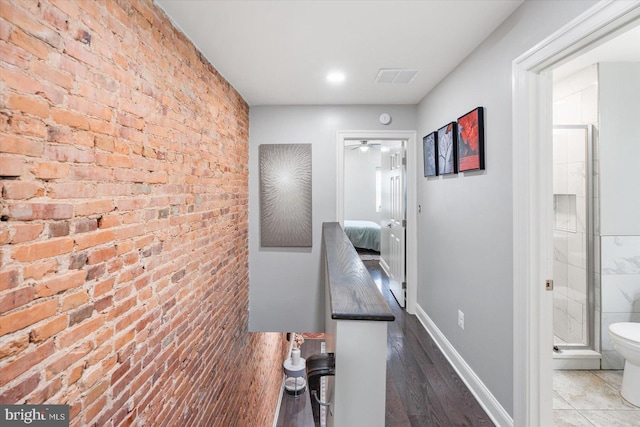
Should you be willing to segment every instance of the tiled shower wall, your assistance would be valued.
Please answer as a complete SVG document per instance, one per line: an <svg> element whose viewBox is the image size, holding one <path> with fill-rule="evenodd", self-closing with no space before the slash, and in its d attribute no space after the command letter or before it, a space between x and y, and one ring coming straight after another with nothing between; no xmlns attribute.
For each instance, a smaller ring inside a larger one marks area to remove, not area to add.
<svg viewBox="0 0 640 427"><path fill-rule="evenodd" d="M600 214L602 295L602 369L621 369L624 364L623 358L614 350L608 336L608 325L618 322L640 322L640 201L637 184L640 180L640 173L637 167L637 160L640 156L640 130L637 125L638 112L640 108L640 63L600 63L599 68L600 146L600 177L599 196L601 201Z"/></svg>
<svg viewBox="0 0 640 427"><path fill-rule="evenodd" d="M589 171L585 147L585 133L582 129L554 130L554 180L553 184L555 220L554 233L554 333L556 343L587 344L587 257L586 246L588 237L587 220L587 204L586 175ZM554 125L593 125L597 129L598 113L598 76L596 66L591 66L554 83Z"/></svg>

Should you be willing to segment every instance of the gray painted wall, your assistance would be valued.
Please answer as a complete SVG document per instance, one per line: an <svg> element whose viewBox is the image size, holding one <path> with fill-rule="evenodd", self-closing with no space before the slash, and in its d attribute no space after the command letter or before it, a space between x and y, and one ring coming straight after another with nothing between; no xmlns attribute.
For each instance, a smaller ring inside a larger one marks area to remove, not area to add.
<svg viewBox="0 0 640 427"><path fill-rule="evenodd" d="M637 124L640 110L640 63L600 63L599 68L600 142L599 152L601 213L600 221L601 235L623 235L640 236L640 200L638 186L640 175L638 164L640 157L640 128Z"/></svg>
<svg viewBox="0 0 640 427"><path fill-rule="evenodd" d="M380 223L380 213L376 211L376 185L375 180L376 168L381 167L381 154L380 147L376 148L371 148L363 153L359 148L353 149L349 147L345 149L344 156L345 171L344 176L344 220L365 220Z"/></svg>
<svg viewBox="0 0 640 427"><path fill-rule="evenodd" d="M337 131L354 130L416 130L416 106L258 106L250 108L249 199L249 246L250 310L249 327L251 331L284 331L311 332L324 330L324 289L321 280L320 248L322 222L336 221L336 196L337 158L336 147ZM261 248L259 236L259 200L258 145L276 143L312 143L312 189L313 245L311 249ZM392 123L386 127L380 124L377 119L383 111L392 115Z"/></svg>
<svg viewBox="0 0 640 427"><path fill-rule="evenodd" d="M322 222L335 220L336 164L336 131L341 130L417 130L419 145L423 136L478 106L485 106L486 144L486 170L426 179L418 173L418 202L423 208L418 217L418 302L508 413L513 414L513 310L512 257L512 107L511 76L513 60L593 5L595 1L557 1L553 2L526 2L417 106L271 106L251 107L250 114L249 254L250 286L250 331L322 331L324 326L322 316L324 292L320 277L320 235ZM313 143L313 246L311 250L260 249L259 242L257 153L259 143ZM394 120L388 128L379 124L376 117L383 111L391 112ZM465 330L457 327L457 309L465 312ZM417 155L418 171L422 171L422 148Z"/></svg>
<svg viewBox="0 0 640 427"><path fill-rule="evenodd" d="M418 179L418 202L422 207L422 213L418 215L418 302L508 413L513 414L513 313L512 250L512 61L596 2L579 2L526 2L513 14L444 80L420 102L418 110L418 137L426 135L478 106L485 106L486 170L439 177ZM465 330L457 326L457 309L465 313Z"/></svg>
<svg viewBox="0 0 640 427"><path fill-rule="evenodd" d="M640 200L638 188L640 177L637 162L640 157L640 129L637 125L640 108L640 63L599 63L599 92L600 114L599 141L599 189L596 193L600 198L600 259L601 285L602 312L601 317L602 369L623 369L624 359L613 347L608 334L609 324L629 321L640 322Z"/></svg>

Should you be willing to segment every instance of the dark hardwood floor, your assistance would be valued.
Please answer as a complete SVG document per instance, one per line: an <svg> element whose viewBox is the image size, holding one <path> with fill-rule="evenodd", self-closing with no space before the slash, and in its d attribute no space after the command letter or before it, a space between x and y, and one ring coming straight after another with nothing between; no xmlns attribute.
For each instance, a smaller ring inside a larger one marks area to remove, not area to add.
<svg viewBox="0 0 640 427"><path fill-rule="evenodd" d="M397 303L389 290L387 277L376 261L363 261L396 317L396 321L388 323L387 354L386 416L385 424L389 427L474 426L490 426L494 425L415 316L407 314ZM298 399L283 395L277 427L314 427L308 393ZM307 340L302 347L302 355L319 353L319 340Z"/></svg>

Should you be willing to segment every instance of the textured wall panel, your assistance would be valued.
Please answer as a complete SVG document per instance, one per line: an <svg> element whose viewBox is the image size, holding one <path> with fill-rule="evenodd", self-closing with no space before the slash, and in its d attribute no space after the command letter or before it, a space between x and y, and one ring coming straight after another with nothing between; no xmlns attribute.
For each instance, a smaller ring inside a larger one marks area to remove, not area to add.
<svg viewBox="0 0 640 427"><path fill-rule="evenodd" d="M260 176L260 189L261 247L312 247L312 197L311 144L264 144L259 146Z"/></svg>

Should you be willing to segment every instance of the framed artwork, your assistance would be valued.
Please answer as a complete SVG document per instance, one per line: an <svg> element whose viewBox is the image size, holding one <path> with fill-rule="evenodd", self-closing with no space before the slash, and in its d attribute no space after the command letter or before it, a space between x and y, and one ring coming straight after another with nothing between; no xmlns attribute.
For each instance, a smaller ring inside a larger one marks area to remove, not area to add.
<svg viewBox="0 0 640 427"><path fill-rule="evenodd" d="M457 120L458 134L458 169L460 172L473 170L484 169L484 122L483 107L477 107L477 108L462 116Z"/></svg>
<svg viewBox="0 0 640 427"><path fill-rule="evenodd" d="M261 144L259 148L260 213L260 243L262 247L312 247L312 144Z"/></svg>
<svg viewBox="0 0 640 427"><path fill-rule="evenodd" d="M457 139L456 122L452 122L438 129L437 134L437 158L438 160L437 171L439 175L449 174L457 172Z"/></svg>
<svg viewBox="0 0 640 427"><path fill-rule="evenodd" d="M437 132L433 132L423 138L423 146L424 168L424 175L425 177L438 175L437 163L438 153L437 149L438 149L436 141L437 141Z"/></svg>

